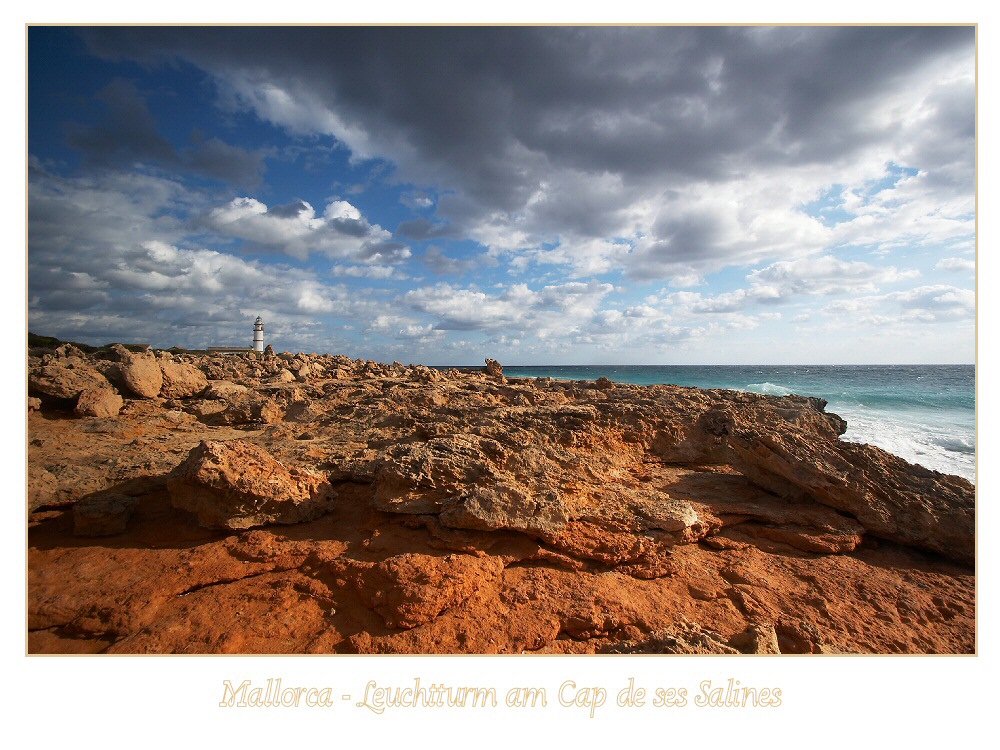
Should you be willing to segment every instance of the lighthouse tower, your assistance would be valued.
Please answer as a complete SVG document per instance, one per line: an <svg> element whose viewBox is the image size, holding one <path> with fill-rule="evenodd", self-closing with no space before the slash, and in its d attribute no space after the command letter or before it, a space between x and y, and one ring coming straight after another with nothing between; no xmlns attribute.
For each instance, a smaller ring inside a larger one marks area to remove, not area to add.
<svg viewBox="0 0 1000 750"><path fill-rule="evenodd" d="M259 315L255 321L254 325L253 342L253 350L257 352L264 352L264 331L262 319Z"/></svg>

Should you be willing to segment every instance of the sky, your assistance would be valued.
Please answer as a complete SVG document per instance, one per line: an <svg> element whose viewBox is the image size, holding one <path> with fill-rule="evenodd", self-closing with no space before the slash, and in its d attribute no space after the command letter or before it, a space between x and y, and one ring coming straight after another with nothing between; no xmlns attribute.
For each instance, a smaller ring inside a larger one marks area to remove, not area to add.
<svg viewBox="0 0 1000 750"><path fill-rule="evenodd" d="M491 356L505 364L744 364L953 363L975 361L976 39L973 27L35 27L28 31L28 328L35 333L91 343L116 341L190 347L249 344L258 314L275 350L339 353L384 361L474 365Z"/></svg>

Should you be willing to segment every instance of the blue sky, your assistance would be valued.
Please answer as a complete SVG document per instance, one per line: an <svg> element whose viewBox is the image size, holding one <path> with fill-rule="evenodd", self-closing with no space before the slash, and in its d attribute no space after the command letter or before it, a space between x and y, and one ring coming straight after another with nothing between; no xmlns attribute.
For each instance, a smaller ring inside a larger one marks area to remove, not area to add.
<svg viewBox="0 0 1000 750"><path fill-rule="evenodd" d="M166 346L248 345L257 314L277 350L333 352L387 361L474 365L489 356L508 364L603 363L726 363L973 362L975 351L975 38L972 27L659 28L254 28L32 27L28 47L29 253L29 330L94 343L121 340Z"/></svg>

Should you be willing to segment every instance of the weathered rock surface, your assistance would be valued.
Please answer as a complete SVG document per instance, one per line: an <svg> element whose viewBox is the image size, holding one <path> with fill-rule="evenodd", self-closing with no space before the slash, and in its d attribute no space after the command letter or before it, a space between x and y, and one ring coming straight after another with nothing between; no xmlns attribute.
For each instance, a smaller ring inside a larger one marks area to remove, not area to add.
<svg viewBox="0 0 1000 750"><path fill-rule="evenodd" d="M201 370L189 364L181 362L174 362L167 360L159 360L159 365L162 376L162 383L160 391L160 395L165 398L188 398L199 394L208 386L208 380Z"/></svg>
<svg viewBox="0 0 1000 750"><path fill-rule="evenodd" d="M248 390L242 393L238 393L227 399L225 408L213 418L214 423L222 425L244 425L269 424L281 421L284 413L273 397L264 394Z"/></svg>
<svg viewBox="0 0 1000 750"><path fill-rule="evenodd" d="M613 653L674 654L738 654L738 650L728 645L720 635L704 628L697 624L683 621L668 628L658 631L639 641L626 641L609 650Z"/></svg>
<svg viewBox="0 0 1000 750"><path fill-rule="evenodd" d="M53 504L59 485L58 481L54 475L43 467L33 464L29 464L27 482L27 505L29 512L45 505Z"/></svg>
<svg viewBox="0 0 1000 750"><path fill-rule="evenodd" d="M208 382L203 394L204 398L225 401L231 399L238 394L247 393L249 389L245 386L236 384L223 380L214 380Z"/></svg>
<svg viewBox="0 0 1000 750"><path fill-rule="evenodd" d="M122 348L116 374L123 386L132 394L141 398L154 398L158 396L163 385L163 374L155 357L151 352L133 354Z"/></svg>
<svg viewBox="0 0 1000 750"><path fill-rule="evenodd" d="M79 501L73 505L73 533L78 536L92 537L109 536L123 533L137 502L135 498L124 495L111 493L94 495Z"/></svg>
<svg viewBox="0 0 1000 750"><path fill-rule="evenodd" d="M504 378L502 368L499 362L495 360L487 358L485 361L486 365L485 369L487 374L493 378L502 379Z"/></svg>
<svg viewBox="0 0 1000 750"><path fill-rule="evenodd" d="M86 417L113 417L117 415L124 404L124 400L113 388L109 386L84 390L78 397L74 412L77 416Z"/></svg>
<svg viewBox="0 0 1000 750"><path fill-rule="evenodd" d="M757 485L785 497L808 499L850 514L869 532L882 538L925 548L966 563L973 563L975 555L975 520L974 493L969 482L910 464L876 447L837 441L816 441L795 425L774 434L744 417L735 421L729 443L734 455L732 464Z"/></svg>
<svg viewBox="0 0 1000 750"><path fill-rule="evenodd" d="M491 586L500 576L505 566L499 558L451 554L442 556L423 555L408 553L391 557L377 564L366 567L353 577L359 593L370 601L372 607L384 620L387 628L413 628L431 621L443 611L464 601L485 586ZM349 567L344 574L349 576Z"/></svg>
<svg viewBox="0 0 1000 750"><path fill-rule="evenodd" d="M969 652L975 648L975 488L967 481L919 468L877 449L840 440L846 425L819 400L664 386L506 378L500 366L459 371L304 354L134 355L118 346L95 357L69 348L29 360L29 383L41 409L29 413L29 647L33 652L87 649L114 652L659 652L668 653ZM161 377L155 396L143 397L124 382L124 365L152 361ZM125 398L117 410L87 405L99 394ZM87 535L113 535L113 547L86 545Z"/></svg>
<svg viewBox="0 0 1000 750"><path fill-rule="evenodd" d="M29 366L29 392L60 399L76 399L84 390L98 390L109 386L108 380L97 370L80 357L46 358Z"/></svg>
<svg viewBox="0 0 1000 750"><path fill-rule="evenodd" d="M293 467L286 467L260 448L243 441L203 441L173 473L167 485L174 507L195 513L201 525L212 528L244 529L276 523L291 524L314 519L330 510L333 498L332 488L321 474Z"/></svg>

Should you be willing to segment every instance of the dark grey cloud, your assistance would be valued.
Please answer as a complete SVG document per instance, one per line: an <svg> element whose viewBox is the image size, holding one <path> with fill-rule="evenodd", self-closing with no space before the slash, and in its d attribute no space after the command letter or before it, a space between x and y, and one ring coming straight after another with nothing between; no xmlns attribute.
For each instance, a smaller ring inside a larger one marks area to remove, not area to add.
<svg viewBox="0 0 1000 750"><path fill-rule="evenodd" d="M766 243L757 255L723 240L724 207L666 211L657 223L656 202L666 206L693 183L719 185L776 169L800 169L811 164L835 181L838 169L867 152L930 172L943 190L971 192L974 89L942 82L928 95L926 85L957 60L972 61L976 31L971 27L703 27L507 28L503 27L117 28L83 29L91 49L99 54L151 63L187 60L212 74L227 105L253 109L262 117L299 133L329 132L344 141L356 156L378 156L395 164L395 178L439 194L435 216L401 224L397 234L414 239L446 237L446 221L482 242L502 247L644 234L640 249L626 259L633 276L716 269L735 253L737 263L773 251L777 243ZM897 144L903 116L871 117L874 111L904 111L908 105L924 107L920 127L925 137ZM923 101L915 101L913 81L920 81ZM282 91L284 96L269 100L267 91ZM739 229L750 235L749 218Z"/></svg>
<svg viewBox="0 0 1000 750"><path fill-rule="evenodd" d="M100 124L87 126L77 123L68 123L67 143L83 152L88 163L100 165L122 165L129 166L136 161L145 162L173 163L178 159L174 148L159 132L154 118L140 93L132 82L117 78L98 92L96 98L107 107L107 116Z"/></svg>
<svg viewBox="0 0 1000 750"><path fill-rule="evenodd" d="M304 212L312 214L312 210L311 206L303 201L300 200L286 205L271 206L267 208L267 213L278 218L295 218Z"/></svg>
<svg viewBox="0 0 1000 750"><path fill-rule="evenodd" d="M343 218L337 218L329 221L329 225L340 234L355 238L363 238L372 232L372 226L366 219Z"/></svg>
<svg viewBox="0 0 1000 750"><path fill-rule="evenodd" d="M211 138L203 141L197 138L195 145L182 149L180 155L183 167L196 173L243 188L252 188L258 186L262 181L266 168L264 152L260 150L250 151L228 144L217 138Z"/></svg>
<svg viewBox="0 0 1000 750"><path fill-rule="evenodd" d="M430 245L419 259L438 276L463 273L479 267L479 261L472 259L462 259L451 257L445 254L440 247Z"/></svg>
<svg viewBox="0 0 1000 750"><path fill-rule="evenodd" d="M460 236L461 232L459 228L452 224L441 222L435 222L421 217L416 219L402 222L397 227L396 234L411 240L418 241L456 237Z"/></svg>
<svg viewBox="0 0 1000 750"><path fill-rule="evenodd" d="M162 135L142 93L131 81L116 79L99 91L96 97L105 107L104 117L96 124L66 123L67 143L82 152L87 165L102 167L130 167L137 163L155 165L168 170L188 171L240 187L253 187L260 184L265 168L263 151L250 151L228 144L217 138L204 139L200 133L194 133L191 145L178 150Z"/></svg>

